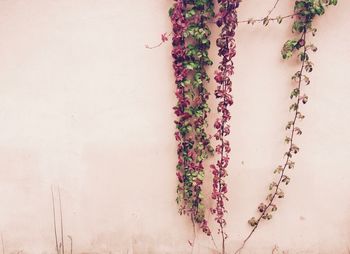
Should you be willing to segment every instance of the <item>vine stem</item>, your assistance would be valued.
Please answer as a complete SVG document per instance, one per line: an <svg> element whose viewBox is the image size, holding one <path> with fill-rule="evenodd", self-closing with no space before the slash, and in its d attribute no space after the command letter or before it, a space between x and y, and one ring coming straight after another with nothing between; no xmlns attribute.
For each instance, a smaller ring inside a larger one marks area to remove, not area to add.
<svg viewBox="0 0 350 254"><path fill-rule="evenodd" d="M251 19L241 20L237 22L240 23L244 23L265 22L263 21L267 18L270 21L274 21L279 19L282 20L286 19L287 18L292 18L296 15L298 14L296 13L292 13L294 14L291 14L283 16L276 17L270 18L268 18L268 16L261 18L255 19Z"/></svg>
<svg viewBox="0 0 350 254"><path fill-rule="evenodd" d="M226 243L227 235L224 230L226 223L223 215L227 212L224 205L224 200L228 200L226 196L227 190L226 182L224 181L224 177L227 176L227 170L229 158L229 151L230 147L228 142L224 137L229 134L229 127L228 122L231 117L228 107L233 104L232 97L230 93L232 84L230 77L233 73L234 65L232 59L236 55L235 46L235 30L237 26L237 10L240 0L230 0L232 1L221 2L220 9L221 16L218 20L217 25L219 27L223 26L218 40L225 41L222 43L216 43L219 48L218 55L222 57L218 68L220 75L214 78L218 84L215 94L220 101L217 107L218 113L221 113L220 117L217 119L219 126L214 125L217 130L215 137L221 143L216 148L216 153L220 156L217 161L217 166L213 165L214 172L213 191L216 202L216 207L215 212L217 215L216 220L219 225L219 233L221 237L221 254L226 254ZM228 132L226 134L226 128L228 128Z"/></svg>
<svg viewBox="0 0 350 254"><path fill-rule="evenodd" d="M250 19L237 21L237 23L241 23L241 24L245 23L258 22L262 22L269 16L266 16L266 17L254 19ZM283 20L287 18L292 18L296 15L298 15L295 13L287 15L278 17L268 18L269 21L275 21L279 19ZM167 40L161 40L158 44L151 46L150 47L147 43L145 46L146 49L154 49L160 47L164 44L167 43ZM168 38L172 36L173 34L173 32L169 32L165 34L167 37ZM217 22L213 21L209 21L206 23L210 24L214 24ZM270 9L269 13L271 11Z"/></svg>
<svg viewBox="0 0 350 254"><path fill-rule="evenodd" d="M214 239L213 234L211 234L211 239L216 250L219 252L218 248ZM350 252L349 251L349 253L350 253Z"/></svg>
<svg viewBox="0 0 350 254"><path fill-rule="evenodd" d="M193 230L193 236L192 245L191 254L193 254L195 245L196 237L196 230L194 218L193 219L193 215L192 213L191 218Z"/></svg>
<svg viewBox="0 0 350 254"><path fill-rule="evenodd" d="M169 40L167 39L173 35L173 32L167 32L169 33L162 34L162 39L158 44L151 46L150 47L147 43L145 46L145 48L149 49L153 49L157 48L161 46Z"/></svg>
<svg viewBox="0 0 350 254"><path fill-rule="evenodd" d="M226 121L222 115L222 118L220 132L221 149L220 154L220 161L221 165L223 164L224 150L224 129L226 122ZM221 246L222 254L225 254L225 236L223 224L221 220L220 220L219 224L221 236ZM219 174L219 193L221 193L222 187L222 180L221 171ZM220 203L222 201L222 197L220 196L219 198L221 199L217 200L217 203ZM226 105L226 97L224 97L223 102L224 105ZM224 82L223 87L224 92L226 89L226 85ZM226 73L223 75L226 76Z"/></svg>
<svg viewBox="0 0 350 254"><path fill-rule="evenodd" d="M221 156L220 161L221 159L221 165L223 164L224 148L224 137L223 139L224 133L224 126L226 123L225 119L223 118L222 122L221 131L221 145L222 147L221 152ZM219 224L220 226L222 241L222 254L225 254L225 236L224 229L222 221L221 220ZM219 191L221 194L222 186L222 178L221 173L220 171L219 184ZM224 90L226 90L226 85L224 82L223 89ZM226 104L226 99L224 96L224 104ZM222 201L222 197L220 197L220 201Z"/></svg>
<svg viewBox="0 0 350 254"><path fill-rule="evenodd" d="M2 254L5 254L5 247L4 242L3 235L1 232L1 236L2 250Z"/></svg>
<svg viewBox="0 0 350 254"><path fill-rule="evenodd" d="M53 216L54 232L55 237L56 249L57 254L59 254L59 247L58 243L57 228L56 219L55 204L54 193L53 186L51 186L51 194L52 200Z"/></svg>
<svg viewBox="0 0 350 254"><path fill-rule="evenodd" d="M272 250L271 254L275 254L276 250L278 253L278 246L277 248L276 244Z"/></svg>
<svg viewBox="0 0 350 254"><path fill-rule="evenodd" d="M220 137L221 141L221 152L220 157L221 165L223 164L224 150L224 129L226 122L224 116L222 116L221 129L220 128L221 133ZM225 254L225 235L223 223L221 220L219 224L220 228L222 241L221 246L222 244L222 254ZM222 178L221 173L220 171L219 184L219 191L221 194L222 186ZM224 83L223 86L223 90L226 91L226 83ZM223 102L225 106L226 104L226 98L225 96ZM223 198L220 195L220 200L217 202L222 201ZM228 75L225 72L224 76Z"/></svg>
<svg viewBox="0 0 350 254"><path fill-rule="evenodd" d="M70 254L73 254L73 240L72 236L68 235L67 237L69 238L70 242Z"/></svg>
<svg viewBox="0 0 350 254"><path fill-rule="evenodd" d="M66 253L65 252L64 241L64 234L63 229L64 231L63 221L63 217L62 206L61 197L60 188L58 185L58 194L59 200L60 216L60 220L61 234L61 238L62 250L62 254Z"/></svg>
<svg viewBox="0 0 350 254"><path fill-rule="evenodd" d="M270 9L269 13L268 11L267 17L275 10L280 0L276 0L274 5L272 9Z"/></svg>
<svg viewBox="0 0 350 254"><path fill-rule="evenodd" d="M268 21L272 21L279 20L277 19L283 20L290 17L292 18L296 15L295 13L284 16L271 18L268 18L273 12L276 8L280 0L276 0L274 6L269 10L267 15L265 17L256 19L252 19L237 21L237 23L245 23L258 22L262 22L266 19L270 20ZM168 38L172 36L173 34L173 32L168 32L163 34L162 35L162 39L158 44L151 46L150 47L147 43L145 46L145 48L150 49L154 49L160 47L168 41ZM207 23L211 24L212 23L217 23L214 21L210 21Z"/></svg>
<svg viewBox="0 0 350 254"><path fill-rule="evenodd" d="M275 185L275 190L268 204L263 210L263 211L257 220L254 227L253 228L243 242L241 246L238 250L235 251L235 254L239 254L258 227L262 218L263 218L267 211L272 205L277 195L278 191L283 179L285 176L285 171L290 161L290 157L288 154L287 157L283 167L278 181L276 187ZM296 130L295 127L296 121L299 113L298 109L299 109L300 102L301 100L299 96L298 97L296 104L296 108L294 117L292 122L290 140L289 153L291 153ZM300 70L300 74L297 87L300 91L301 90L302 78L303 72L305 68L305 58L302 59L302 64ZM305 43L306 36L306 32L305 30L302 34L301 39L305 40L304 41L303 50L304 55L306 52L306 41Z"/></svg>

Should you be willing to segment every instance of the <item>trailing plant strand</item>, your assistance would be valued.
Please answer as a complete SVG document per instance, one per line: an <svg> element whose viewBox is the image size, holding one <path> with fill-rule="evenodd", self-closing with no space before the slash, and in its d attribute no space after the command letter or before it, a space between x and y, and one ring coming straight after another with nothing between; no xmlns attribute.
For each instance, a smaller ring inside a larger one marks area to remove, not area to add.
<svg viewBox="0 0 350 254"><path fill-rule="evenodd" d="M275 203L276 198L284 198L284 193L281 187L283 183L287 185L290 181L290 177L286 174L286 170L294 168L295 163L292 159L293 155L297 154L300 149L295 143L295 137L302 134L301 130L297 125L297 121L304 119L304 115L300 111L301 104L306 104L308 100L308 96L302 93L303 85L310 85L310 78L305 74L313 71L313 63L310 61L308 53L310 50L314 52L318 49L312 44L307 45L307 35L310 31L314 36L317 30L312 25L312 21L317 16L323 15L327 6L337 4L337 0L304 0L300 1L295 1L294 13L297 13L296 18L293 24L292 32L300 34L299 39L288 40L284 45L281 52L283 59L287 59L297 54L301 64L300 70L292 76L292 80L297 83L296 87L292 90L290 97L294 101L289 108L293 113L292 120L287 123L286 128L290 133L286 136L285 141L288 145L288 149L285 154L285 160L283 164L278 166L273 172L279 175L277 182L273 181L269 187L270 192L267 197L265 202L263 202L257 207L260 214L257 219L253 216L248 222L252 227L252 229L239 249L234 253L240 253L240 252L256 230L263 219L268 220L272 219L272 212L276 211L277 207Z"/></svg>
<svg viewBox="0 0 350 254"><path fill-rule="evenodd" d="M178 151L178 156L177 175L179 180L177 201L180 207L179 212L190 216L193 223L198 223L204 232L209 235L211 234L205 218L205 209L203 202L202 186L205 172L204 171L203 162L213 150L210 144L209 136L206 132L207 122L207 116L209 109L207 102L209 94L205 86L209 81L209 77L206 72L205 67L213 63L208 56L208 50L210 46L209 36L210 32L207 23L214 15L212 0L206 0L182 1L178 0L169 12L173 26L173 44L174 48L172 53L174 60L174 66L176 79L178 104L174 107L175 113L179 118L176 122L177 130L175 134L177 142L179 140Z"/></svg>
<svg viewBox="0 0 350 254"><path fill-rule="evenodd" d="M216 120L214 126L217 131L214 136L219 143L215 150L218 156L218 159L215 165L211 165L213 176L213 186L212 197L216 202L216 206L211 209L212 214L215 214L215 219L219 226L218 232L221 236L222 243L221 246L222 254L225 254L225 240L227 239L227 235L224 230L226 223L224 216L227 211L224 203L229 200L226 195L227 191L227 185L224 179L227 175L227 169L229 161L229 154L231 150L229 141L225 137L229 135L230 131L229 121L231 117L229 108L233 103L233 99L231 94L232 88L232 82L230 78L234 72L234 65L232 59L236 55L235 44L235 30L237 26L237 10L240 0L218 0L219 5L220 3L218 18L216 22L217 26L221 28L220 37L216 40L216 44L219 49L218 54L221 58L219 65L214 78L217 84L217 87L215 91L215 96L219 101L217 111L220 116Z"/></svg>

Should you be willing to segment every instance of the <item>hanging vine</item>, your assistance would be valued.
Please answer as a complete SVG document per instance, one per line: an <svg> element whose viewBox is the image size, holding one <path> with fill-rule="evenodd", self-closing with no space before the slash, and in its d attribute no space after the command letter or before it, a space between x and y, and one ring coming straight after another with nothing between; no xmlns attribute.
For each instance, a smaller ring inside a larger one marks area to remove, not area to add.
<svg viewBox="0 0 350 254"><path fill-rule="evenodd" d="M231 117L229 108L233 103L232 94L232 82L230 78L234 72L233 58L236 54L235 41L235 29L239 23L253 24L260 23L266 26L275 21L280 24L284 20L289 18L294 19L292 31L298 38L289 40L285 43L281 51L284 60L296 56L300 63L300 69L291 77L295 84L290 95L292 102L290 106L291 117L286 126L287 133L285 140L287 147L283 162L273 172L278 176L269 186L269 192L265 201L258 206L259 216L251 218L248 222L253 228L235 253L239 254L263 220L270 220L277 209L276 200L284 197L283 184L288 185L290 178L287 174L288 170L293 169L295 165L293 158L300 150L295 141L302 132L298 124L304 117L301 111L302 105L307 103L308 97L304 92L304 86L309 85L310 80L307 74L313 71L313 64L310 60L310 52L316 52L317 48L307 40L310 33L315 36L317 29L313 27L314 17L324 15L326 7L337 4L337 0L296 0L293 11L290 15L270 17L281 0L275 0L274 4L265 17L237 21L237 9L241 0L217 0L219 7L219 12L215 15L213 0L174 0L174 5L169 11L173 27L173 32L162 34L161 41L158 45L151 47L145 46L150 49L162 46L172 35L172 55L174 60L173 65L176 81L176 96L178 100L174 110L177 117L175 137L178 142L178 150L177 176L179 182L177 190L178 195L179 213L189 215L193 224L197 223L207 235L212 235L205 217L206 210L203 204L203 198L202 188L205 172L203 164L210 154L216 153L218 157L216 163L210 166L213 175L212 194L215 204L210 210L219 226L218 232L221 237L221 253L225 254L225 241L228 237L225 231L226 222L225 215L227 211L224 203L229 200L226 195L228 189L225 178L228 174L227 169L229 162L230 144L227 137L230 133L229 121ZM207 122L207 116L210 111L207 101L210 96L206 87L210 80L205 68L213 63L208 57L210 30L208 25L215 16L216 25L221 29L219 37L216 41L216 45L219 49L218 54L221 58L218 68L214 75L217 86L214 97L219 100L217 109L218 117L213 125L217 132L213 135L218 143L214 150L210 144L210 135L206 134Z"/></svg>
<svg viewBox="0 0 350 254"><path fill-rule="evenodd" d="M205 218L205 208L203 202L202 186L205 174L203 164L203 162L213 150L210 144L210 136L206 133L207 121L207 115L210 110L207 103L209 96L206 86L209 81L209 77L206 71L206 66L213 64L208 56L210 30L207 24L210 19L214 17L214 5L212 0L177 0L169 12L173 26L173 49L172 54L174 61L173 66L175 73L177 89L176 94L178 102L174 109L178 119L175 121L177 129L175 136L178 143L178 155L177 174L179 182L177 190L178 194L177 200L180 214L185 214L190 216L193 223L198 223L204 232L210 236L211 233Z"/></svg>
<svg viewBox="0 0 350 254"><path fill-rule="evenodd" d="M227 238L227 234L224 229L226 222L224 215L228 212L225 207L225 201L229 201L226 195L227 191L227 184L224 179L228 175L227 170L229 162L229 154L231 150L229 141L225 137L229 135L230 131L229 121L231 118L229 108L233 103L233 99L231 94L232 88L232 82L230 78L234 72L234 65L232 59L236 55L235 38L235 30L237 26L237 10L240 0L219 0L219 5L220 3L218 18L216 22L217 25L221 30L219 37L216 41L216 44L219 49L218 54L221 58L219 65L214 77L217 84L217 87L215 91L215 96L219 101L217 108L217 112L221 116L216 119L214 126L216 130L214 137L219 143L217 145L215 150L218 156L218 159L215 165L211 165L213 176L213 186L212 197L216 202L216 206L211 209L211 213L215 215L215 219L219 226L218 232L221 236L221 253L225 254L225 241Z"/></svg>
<svg viewBox="0 0 350 254"><path fill-rule="evenodd" d="M310 32L314 37L317 29L313 27L313 21L315 17L323 15L326 7L337 4L337 0L303 0L299 1L295 1L294 12L295 20L291 31L299 35L297 39L288 40L284 45L281 52L283 59L289 59L296 54L300 62L300 69L291 78L296 84L290 95L290 99L293 101L289 108L292 113L292 119L286 124L286 129L289 133L285 138L285 142L288 146L285 156L284 163L278 166L273 172L278 175L277 180L269 184L269 193L266 198L266 201L261 203L258 207L259 216L257 218L253 217L247 222L252 226L252 229L239 249L234 253L240 253L240 252L256 230L260 224L262 220L271 220L273 211L277 211L276 198L284 198L284 192L282 188L283 184L288 185L290 181L290 177L286 174L288 169L293 169L295 165L292 157L299 152L300 148L296 145L295 140L297 136L302 134L302 130L298 127L297 123L305 117L301 112L301 105L307 103L308 97L303 91L303 87L310 84L310 78L305 74L313 71L313 64L310 60L309 51L317 52L317 48L312 44L308 44L307 37Z"/></svg>

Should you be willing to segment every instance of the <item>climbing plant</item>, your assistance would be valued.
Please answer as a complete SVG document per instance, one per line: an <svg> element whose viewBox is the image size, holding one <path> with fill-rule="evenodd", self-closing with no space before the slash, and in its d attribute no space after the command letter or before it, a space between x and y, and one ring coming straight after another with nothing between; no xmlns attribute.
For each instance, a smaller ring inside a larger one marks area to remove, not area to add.
<svg viewBox="0 0 350 254"><path fill-rule="evenodd" d="M230 144L226 137L230 134L229 120L231 119L229 108L233 103L233 99L231 94L232 90L232 82L230 78L234 72L234 64L232 60L236 54L235 39L235 30L237 26L237 10L240 0L220 0L219 3L219 11L216 23L221 30L219 37L216 41L216 44L219 49L218 54L221 59L217 70L214 77L217 84L217 87L215 91L215 96L218 101L217 112L219 116L216 120L214 125L216 132L214 136L218 143L215 149L218 159L216 163L210 166L213 174L213 184L212 199L214 199L216 204L214 208L211 208L211 213L215 215L215 219L219 226L218 232L221 236L221 249L222 253L225 253L225 241L227 238L224 228L226 224L226 221L224 216L227 211L225 207L225 201L229 201L226 195L227 191L227 184L224 179L228 174L227 169L229 162Z"/></svg>
<svg viewBox="0 0 350 254"><path fill-rule="evenodd" d="M301 150L295 141L303 132L297 124L306 117L302 114L302 105L307 103L308 97L304 91L304 87L310 84L310 78L306 75L312 71L314 65L310 59L310 53L317 51L317 47L309 42L308 37L315 36L317 31L313 24L314 18L324 14L328 6L337 5L337 0L295 0L292 12L288 15L271 17L280 0L275 0L273 7L265 17L237 21L237 10L242 0L217 0L218 12L214 12L214 0L175 0L169 12L173 29L171 33L162 34L162 41L152 48L158 47L164 43L172 36L172 53L176 87L177 105L173 108L177 118L175 122L176 126L175 138L178 143L177 153L178 158L176 175L178 179L177 200L180 214L188 215L191 219L194 227L196 223L207 235L212 236L205 214L204 197L202 189L206 171L203 162L211 155L216 154L217 159L215 164L210 165L213 180L211 196L215 204L210 210L218 224L218 232L221 237L221 253L226 254L225 243L228 236L225 230L226 221L225 217L228 185L224 178L228 175L229 155L231 150L229 141L227 137L230 133L229 121L231 118L230 107L233 103L231 77L234 72L233 58L236 54L235 31L238 24L253 24L261 23L267 27L272 21L281 24L283 20L290 18L293 20L292 31L296 38L285 41L281 53L283 59L297 58L300 63L300 68L292 77L294 85L290 95L292 102L289 108L291 117L286 126L287 135L284 140L287 146L283 162L275 168L276 179L269 184L269 192L266 198L258 207L258 216L252 217L248 222L252 228L240 247L235 253L240 253L263 220L271 220L273 212L277 211L277 200L284 197L283 185L288 185L291 180L287 173L295 166L294 156ZM214 150L211 145L210 136L207 132L208 122L207 118L210 111L208 104L209 93L207 87L210 82L210 78L207 72L207 66L214 64L207 54L210 47L210 23L215 23L220 30L219 37L215 40L220 60L214 75L214 79L217 85L214 95L218 102L216 119L214 125L215 130L214 137L217 143Z"/></svg>
<svg viewBox="0 0 350 254"><path fill-rule="evenodd" d="M212 61L208 58L208 50L210 47L210 42L209 37L211 33L208 26L208 21L214 17L214 5L212 0L176 0L173 7L169 11L173 27L173 37L172 42L173 46L172 55L174 60L173 64L176 80L176 95L178 99L178 103L174 108L175 113L178 118L175 122L177 130L174 136L178 142L178 154L177 175L179 183L177 190L178 195L177 199L180 214L184 214L189 215L193 223L198 223L204 232L209 235L212 234L205 218L205 208L203 202L202 186L205 174L203 162L214 151L210 143L209 135L206 133L207 121L207 116L210 110L207 102L209 95L206 86L210 79L206 71L206 66L212 65Z"/></svg>
<svg viewBox="0 0 350 254"><path fill-rule="evenodd" d="M293 101L289 108L291 114L291 118L287 123L285 128L288 132L284 140L287 145L287 149L284 155L284 162L275 168L273 173L277 175L277 180L272 181L269 185L269 192L264 202L260 203L257 209L259 214L258 218L252 217L248 222L253 228L243 242L242 246L235 252L238 253L242 250L247 242L263 220L271 220L273 211L274 213L277 209L276 199L284 198L283 185L288 185L291 178L287 175L287 171L295 167L293 156L297 154L300 150L299 146L295 142L297 136L302 135L302 131L297 123L305 118L301 111L302 105L308 103L308 96L303 92L303 87L310 84L310 79L306 74L313 71L313 64L310 59L310 52L316 52L318 48L314 45L309 43L307 38L310 34L315 37L317 30L313 25L313 21L316 16L320 16L325 13L326 7L337 4L337 0L299 0L295 2L293 15L294 19L292 30L296 37L285 42L281 51L282 59L288 59L296 55L300 63L300 68L291 78L295 85L290 94L290 99Z"/></svg>

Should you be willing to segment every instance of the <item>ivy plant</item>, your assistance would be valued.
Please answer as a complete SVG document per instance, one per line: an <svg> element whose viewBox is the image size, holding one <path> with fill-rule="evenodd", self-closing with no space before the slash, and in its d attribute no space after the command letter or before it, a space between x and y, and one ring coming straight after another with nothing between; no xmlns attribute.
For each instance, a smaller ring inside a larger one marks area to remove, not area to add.
<svg viewBox="0 0 350 254"><path fill-rule="evenodd" d="M229 107L233 104L232 91L232 82L230 78L234 72L234 67L233 58L236 54L235 36L237 24L237 8L238 10L240 0L219 0L219 11L216 22L221 31L219 37L216 41L216 45L218 48L218 54L220 58L220 62L214 77L217 84L217 87L215 91L215 96L218 101L217 112L218 116L213 127L217 130L214 136L218 143L215 149L218 159L215 164L211 165L213 176L213 180L212 199L214 199L216 204L214 208L211 208L211 213L215 215L215 219L219 226L218 232L221 236L221 253L225 253L225 242L228 236L224 229L226 224L225 214L227 213L225 206L225 201L228 201L227 194L228 188L224 178L228 175L227 169L229 164L229 154L231 150L229 141L227 137L230 133L229 121L231 118Z"/></svg>
<svg viewBox="0 0 350 254"><path fill-rule="evenodd" d="M314 65L310 59L311 53L317 51L316 46L310 43L308 37L316 35L317 31L313 24L315 18L324 14L328 6L337 5L337 0L295 0L293 9L290 15L271 17L280 0L275 0L273 7L265 17L237 21L237 10L240 4L241 0L217 0L218 12L214 12L214 0L174 0L173 6L169 11L173 29L171 33L162 34L160 43L152 48L158 47L167 41L172 36L172 53L176 87L177 105L173 108L177 118L175 121L176 127L175 137L178 143L177 152L178 157L177 170L178 185L177 189L179 210L180 214L185 214L191 217L193 225L198 224L205 233L213 238L205 215L207 210L204 205L203 184L206 174L204 166L204 162L210 155L215 154L217 158L216 164L209 165L213 177L211 197L215 204L210 210L218 224L218 232L221 237L221 254L226 254L225 243L228 236L225 230L226 220L225 216L227 212L225 205L227 198L228 185L224 178L228 175L229 155L231 151L230 144L227 137L230 133L229 122L231 115L229 107L233 105L231 76L234 72L233 58L236 54L235 34L237 25L245 23L253 25L259 23L267 27L272 21L281 24L284 19L293 19L292 32L295 36L284 43L280 54L284 60L295 58L299 61L300 67L292 77L294 84L289 96L292 102L289 107L290 118L285 127L287 133L284 139L287 146L282 163L274 169L275 178L269 185L269 191L265 200L258 205L257 210L258 215L249 219L248 223L252 228L240 247L235 253L240 253L263 220L270 220L277 209L277 200L285 197L283 186L289 184L291 180L287 172L295 167L294 156L299 153L300 149L296 142L297 137L303 134L298 122L305 118L301 108L307 103L309 98L303 89L311 83L308 74L313 71ZM217 85L214 94L218 102L214 126L215 130L214 137L217 143L215 149L211 146L210 136L207 132L209 108L208 102L209 94L207 86L211 82L206 68L213 63L208 54L211 45L210 36L210 23L215 23L221 30L216 42L220 59L214 78Z"/></svg>
<svg viewBox="0 0 350 254"><path fill-rule="evenodd" d="M212 0L176 0L173 7L168 11L173 25L173 47L172 54L174 61L173 65L175 73L176 83L176 95L178 99L178 103L174 108L175 113L178 118L175 122L177 129L175 136L178 142L178 154L177 175L179 183L177 190L178 195L177 199L180 214L184 214L189 215L193 223L198 223L204 232L209 235L211 234L205 215L206 210L203 201L202 187L205 174L203 163L214 150L210 144L210 136L206 133L207 124L207 117L210 110L207 102L209 95L206 87L210 79L206 71L206 67L213 64L208 55L208 51L210 47L210 42L209 37L211 33L207 23L214 17L214 4Z"/></svg>
<svg viewBox="0 0 350 254"><path fill-rule="evenodd" d="M310 59L310 52L317 52L316 46L308 42L308 35L316 36L317 29L313 25L314 17L323 15L328 6L337 4L337 0L297 0L294 6L294 21L292 27L292 32L296 34L295 38L286 41L282 48L281 53L283 59L288 59L295 55L300 63L300 68L291 78L295 85L290 94L290 98L292 102L288 109L291 113L291 118L287 123L285 128L288 133L284 138L287 148L284 154L284 161L274 169L274 173L278 178L269 184L269 192L265 200L259 204L257 208L258 216L250 218L248 222L252 229L241 245L241 247L235 252L239 254L263 220L271 220L273 212L277 211L277 199L282 199L285 195L282 185L288 185L291 179L286 173L295 167L294 156L299 153L300 149L296 142L296 137L302 135L302 130L298 126L298 122L306 118L302 112L302 105L307 103L309 98L303 91L304 86L309 85L311 81L307 74L313 71L314 64Z"/></svg>

